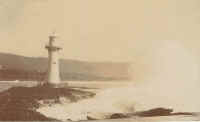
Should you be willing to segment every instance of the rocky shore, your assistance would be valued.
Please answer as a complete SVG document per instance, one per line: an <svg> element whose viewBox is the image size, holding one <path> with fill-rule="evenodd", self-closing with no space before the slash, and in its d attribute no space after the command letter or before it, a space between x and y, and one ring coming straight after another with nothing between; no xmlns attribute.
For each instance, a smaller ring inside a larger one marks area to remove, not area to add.
<svg viewBox="0 0 200 122"><path fill-rule="evenodd" d="M36 111L40 106L49 105L53 104L58 103L62 104L62 102L76 102L82 99L92 98L95 94L90 92L78 90L70 88L58 88L48 87L38 86L36 87L14 87L0 93L0 121L46 121L55 120L57 119L47 117Z"/></svg>

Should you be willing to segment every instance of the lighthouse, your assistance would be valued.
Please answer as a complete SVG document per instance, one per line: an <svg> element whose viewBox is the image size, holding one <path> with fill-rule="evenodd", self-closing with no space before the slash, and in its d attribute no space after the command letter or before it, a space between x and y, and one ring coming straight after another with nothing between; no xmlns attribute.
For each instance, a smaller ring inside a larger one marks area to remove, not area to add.
<svg viewBox="0 0 200 122"><path fill-rule="evenodd" d="M44 47L47 49L48 53L48 68L47 75L46 84L53 86L57 86L61 83L60 78L59 62L58 52L63 48L61 48L55 45L56 41L56 38L58 38L54 35L50 35L49 37L49 41L47 45Z"/></svg>

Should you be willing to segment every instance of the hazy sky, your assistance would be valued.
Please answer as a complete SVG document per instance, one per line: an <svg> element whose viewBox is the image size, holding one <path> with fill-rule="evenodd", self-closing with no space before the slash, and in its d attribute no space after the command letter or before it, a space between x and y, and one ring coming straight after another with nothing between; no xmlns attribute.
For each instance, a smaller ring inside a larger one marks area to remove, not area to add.
<svg viewBox="0 0 200 122"><path fill-rule="evenodd" d="M47 51L45 51L44 46L48 39L48 35L55 30L59 36L59 43L64 49L59 53L63 58L76 59L92 61L132 61L136 57L147 53L164 41L169 40L179 41L184 47L196 55L200 50L200 0L0 0L0 35L1 39L0 52L8 52L28 56L47 56Z"/></svg>

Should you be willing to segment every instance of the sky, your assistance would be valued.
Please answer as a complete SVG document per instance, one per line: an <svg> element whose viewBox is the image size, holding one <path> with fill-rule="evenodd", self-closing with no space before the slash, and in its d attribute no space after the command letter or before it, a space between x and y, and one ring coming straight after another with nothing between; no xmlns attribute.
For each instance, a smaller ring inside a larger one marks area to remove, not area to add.
<svg viewBox="0 0 200 122"><path fill-rule="evenodd" d="M171 42L177 42L190 52L198 57L200 49L200 0L0 0L0 35L1 39L0 52L11 53L27 56L40 57L47 56L47 52L44 47L48 40L48 36L55 31L58 36L57 40L58 44L64 49L60 53L60 57L68 59L75 59L89 61L100 61L127 62L132 61L143 55L148 55L153 50L169 40Z"/></svg>

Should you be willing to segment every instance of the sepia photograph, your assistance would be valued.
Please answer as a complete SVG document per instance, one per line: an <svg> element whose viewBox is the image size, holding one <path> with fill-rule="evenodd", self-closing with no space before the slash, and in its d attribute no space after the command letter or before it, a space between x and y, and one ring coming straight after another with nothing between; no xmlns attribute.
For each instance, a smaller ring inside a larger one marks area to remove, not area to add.
<svg viewBox="0 0 200 122"><path fill-rule="evenodd" d="M0 0L0 112L0 121L27 121L70 122L200 122L200 0Z"/></svg>

